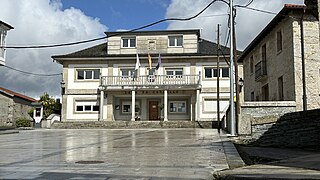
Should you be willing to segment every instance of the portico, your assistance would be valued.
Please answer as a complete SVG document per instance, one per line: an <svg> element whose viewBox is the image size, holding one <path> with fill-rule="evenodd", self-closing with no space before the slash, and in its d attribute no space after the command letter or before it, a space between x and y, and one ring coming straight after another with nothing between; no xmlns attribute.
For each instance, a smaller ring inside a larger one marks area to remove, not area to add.
<svg viewBox="0 0 320 180"><path fill-rule="evenodd" d="M173 89L141 89L134 88L132 89L126 89L117 91L113 90L103 89L100 90L100 104L104 104L100 107L99 116L101 121L163 121L176 121L174 120L193 121L198 119L196 110L199 106L199 100L196 95L199 90L193 89L195 90L181 89L177 90Z"/></svg>

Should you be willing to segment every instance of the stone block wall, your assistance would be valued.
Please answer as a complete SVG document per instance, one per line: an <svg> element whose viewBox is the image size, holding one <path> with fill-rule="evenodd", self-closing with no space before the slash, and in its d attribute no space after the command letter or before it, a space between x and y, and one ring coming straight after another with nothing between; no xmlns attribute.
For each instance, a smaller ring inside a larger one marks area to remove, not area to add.
<svg viewBox="0 0 320 180"><path fill-rule="evenodd" d="M238 126L238 134L241 135L250 135L255 134L256 130L257 132L256 126L258 128L260 125L269 124L275 123L280 116L287 113L296 111L296 103L293 101L266 101L262 102L245 102L241 105L239 119L237 126Z"/></svg>
<svg viewBox="0 0 320 180"><path fill-rule="evenodd" d="M320 109L315 109L304 112L302 111L298 112L288 113L282 116L274 123L270 123L255 125L253 128L253 134L250 145L261 146L275 147L292 148L320 149Z"/></svg>
<svg viewBox="0 0 320 180"><path fill-rule="evenodd" d="M5 95L0 94L0 127L10 127L15 126L15 122L17 118L23 117L31 120L33 119L29 116L28 111L32 108L31 103L22 99L14 97L10 97Z"/></svg>

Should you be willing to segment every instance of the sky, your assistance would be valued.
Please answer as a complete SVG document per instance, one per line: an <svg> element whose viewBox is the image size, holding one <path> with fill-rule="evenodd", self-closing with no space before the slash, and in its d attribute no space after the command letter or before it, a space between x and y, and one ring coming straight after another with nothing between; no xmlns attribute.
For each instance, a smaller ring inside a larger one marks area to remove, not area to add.
<svg viewBox="0 0 320 180"><path fill-rule="evenodd" d="M9 24L15 28L7 33L7 46L26 45L44 45L60 43L66 43L100 37L104 36L104 32L111 31L130 30L165 18L182 17L189 17L196 14L212 1L210 0L93 0L1 0L0 20ZM6 49L6 65L13 68L24 71L39 74L54 74L62 72L62 66L52 60L51 56L69 53L76 51L98 44L106 42L105 40L80 45L56 48L34 49ZM60 88L61 76L36 76L24 74L2 66L0 68L0 86L26 95L37 99L46 92L52 96L57 98L61 95ZM216 42L216 30L217 24L221 24L221 43L226 44L228 16L227 17L228 9L227 5L221 2L216 2L200 16L190 21L185 21L181 22L173 21L162 23L144 30L200 29L201 29L201 38ZM237 40L237 48L242 51L258 34L270 21L274 15L254 11L246 9L237 8L236 26ZM303 0L254 0L250 7L278 13L285 4L303 4ZM244 5L251 0L234 0L234 4Z"/></svg>

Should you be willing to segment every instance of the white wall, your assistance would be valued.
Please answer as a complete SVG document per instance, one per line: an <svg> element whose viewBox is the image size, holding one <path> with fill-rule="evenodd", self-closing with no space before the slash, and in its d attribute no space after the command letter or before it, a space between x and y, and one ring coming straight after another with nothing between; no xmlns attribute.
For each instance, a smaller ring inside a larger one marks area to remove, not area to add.
<svg viewBox="0 0 320 180"><path fill-rule="evenodd" d="M99 112L91 113L91 114L83 112L84 113L75 113L75 100L97 100L95 101L99 102L98 96L96 95L68 95L67 98L67 112L66 116L67 120L98 120L99 114Z"/></svg>
<svg viewBox="0 0 320 180"><path fill-rule="evenodd" d="M107 76L108 74L108 65L106 64L86 64L76 65L72 64L68 66L68 78L67 89L96 89L99 87L100 83L100 79L98 80L90 80L80 81L76 81L76 70L77 68L84 69L96 68L100 68L101 77L102 76Z"/></svg>

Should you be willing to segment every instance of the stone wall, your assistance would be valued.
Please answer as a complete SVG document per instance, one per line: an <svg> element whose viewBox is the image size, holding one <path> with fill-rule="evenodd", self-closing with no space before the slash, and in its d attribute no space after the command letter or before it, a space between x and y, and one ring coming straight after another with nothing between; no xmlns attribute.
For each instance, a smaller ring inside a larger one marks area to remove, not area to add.
<svg viewBox="0 0 320 180"><path fill-rule="evenodd" d="M13 109L14 105L13 100L9 97L5 95L1 94L0 95L0 127L4 127L13 126Z"/></svg>
<svg viewBox="0 0 320 180"><path fill-rule="evenodd" d="M238 124L238 134L241 135L251 135L255 136L256 130L257 132L256 127L258 128L260 125L269 124L275 123L280 116L286 113L291 112L295 112L296 110L296 105L294 101L268 101L270 102L264 101L266 102L245 102L241 105L239 119L237 126Z"/></svg>
<svg viewBox="0 0 320 180"><path fill-rule="evenodd" d="M320 149L320 109L316 109L303 112L304 111L289 113L282 116L274 123L270 123L258 124L253 127L253 137L250 141L249 145L275 147L292 148Z"/></svg>
<svg viewBox="0 0 320 180"><path fill-rule="evenodd" d="M320 89L320 78L319 74L320 70L320 63L319 59L320 55L319 38L319 24L315 17L309 15L305 15L303 24L304 36L305 67L306 71L306 85L307 105L308 109L315 109L320 107L320 95L319 97ZM294 59L295 93L295 100L297 103L297 110L303 110L302 103L303 88L302 85L302 70L301 47L301 36L300 29L301 23L298 21L293 21L293 37ZM295 17L301 16L300 14Z"/></svg>
<svg viewBox="0 0 320 180"><path fill-rule="evenodd" d="M32 118L28 115L28 111L32 108L31 103L31 102L15 97L11 97L1 94L0 95L0 127L8 127L15 126L15 122L18 118L22 117L32 120Z"/></svg>

